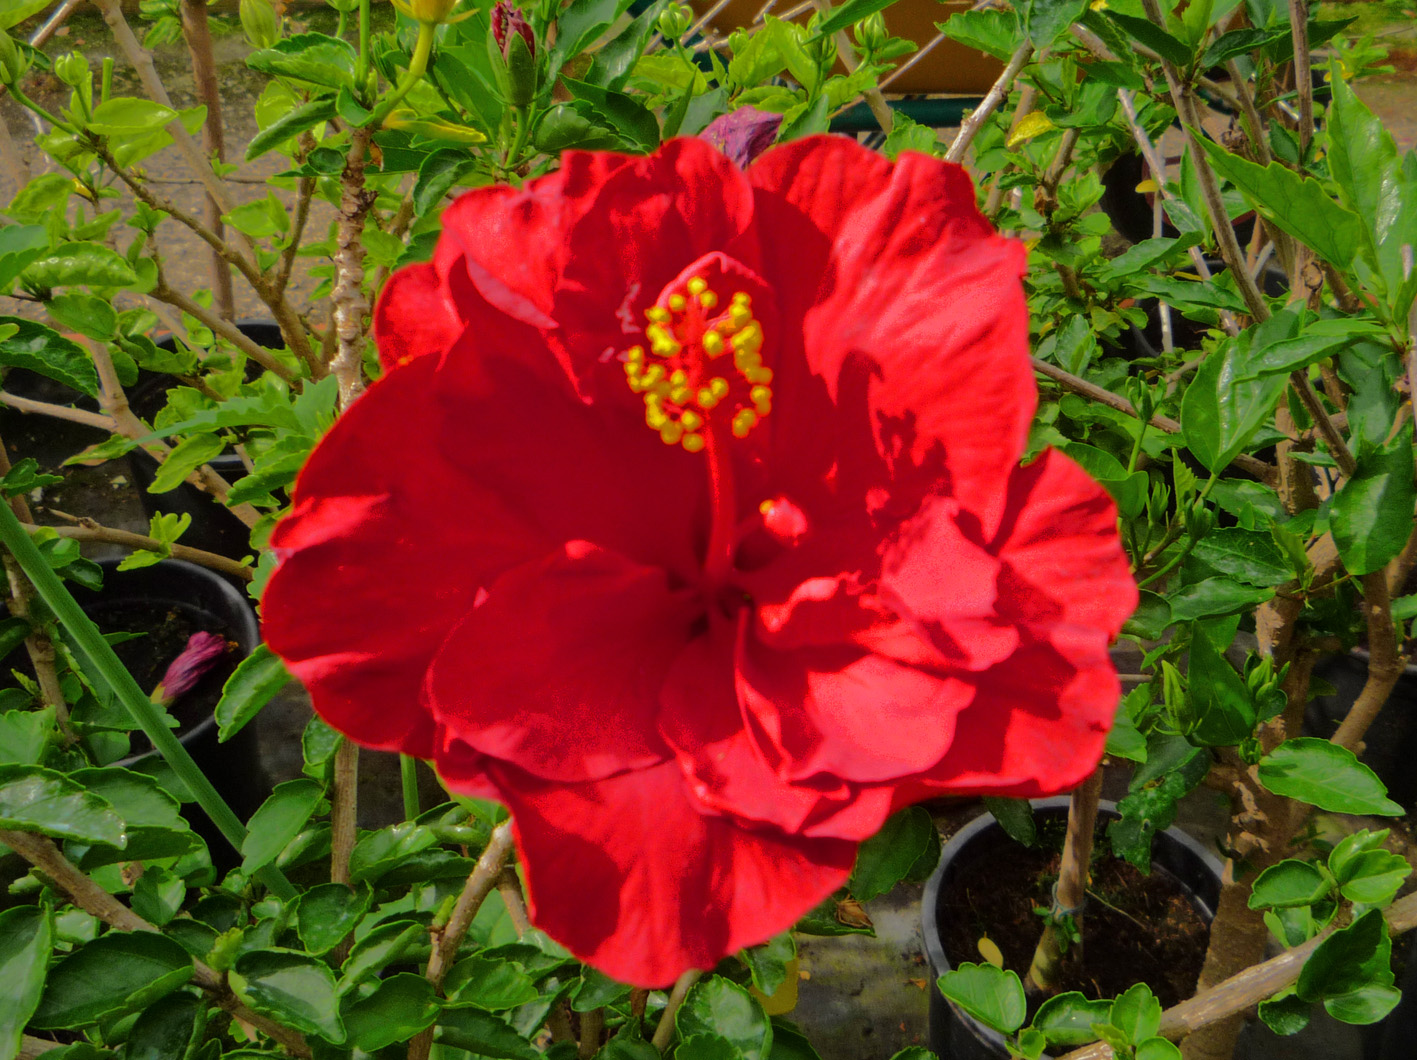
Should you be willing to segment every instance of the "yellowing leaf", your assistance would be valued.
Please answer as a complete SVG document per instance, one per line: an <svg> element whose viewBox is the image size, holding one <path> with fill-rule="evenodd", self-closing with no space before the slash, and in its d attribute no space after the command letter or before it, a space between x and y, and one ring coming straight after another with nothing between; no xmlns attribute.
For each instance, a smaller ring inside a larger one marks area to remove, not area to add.
<svg viewBox="0 0 1417 1060"><path fill-rule="evenodd" d="M1138 193L1145 194L1154 193L1160 190L1158 184L1154 179L1148 178L1137 185L1134 190Z"/></svg>
<svg viewBox="0 0 1417 1060"><path fill-rule="evenodd" d="M1027 141L1043 133L1055 129L1054 125L1043 111L1033 111L1021 119L1011 131L1007 140L1007 146L1012 147L1019 143Z"/></svg>
<svg viewBox="0 0 1417 1060"><path fill-rule="evenodd" d="M980 954L987 962L1002 970L1004 964L1004 960L1001 950L988 936L983 936L978 940L977 947Z"/></svg>
<svg viewBox="0 0 1417 1060"><path fill-rule="evenodd" d="M787 973L782 985L771 995L766 995L751 985L748 990L759 1002L767 1015L771 1016L787 1014L794 1010L798 1000L798 989L800 966L796 957L785 964Z"/></svg>

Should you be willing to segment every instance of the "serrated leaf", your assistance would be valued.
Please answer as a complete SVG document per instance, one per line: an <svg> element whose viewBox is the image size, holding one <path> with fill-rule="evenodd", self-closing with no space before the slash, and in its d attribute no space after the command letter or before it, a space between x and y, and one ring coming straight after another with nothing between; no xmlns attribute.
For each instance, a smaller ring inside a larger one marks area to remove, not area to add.
<svg viewBox="0 0 1417 1060"><path fill-rule="evenodd" d="M21 273L21 280L34 288L47 289L62 286L126 287L137 283L139 277L125 258L109 248L96 243L80 241L65 243L30 262Z"/></svg>
<svg viewBox="0 0 1417 1060"><path fill-rule="evenodd" d="M347 1006L342 1014L349 1044L365 1053L371 1053L399 1042L406 1042L433 1024L441 1008L432 985L422 974L401 973L383 980L371 994Z"/></svg>
<svg viewBox="0 0 1417 1060"><path fill-rule="evenodd" d="M242 844L242 872L249 877L273 861L290 841L304 828L324 794L324 786L306 777L280 783L253 815L248 825L248 833Z"/></svg>
<svg viewBox="0 0 1417 1060"><path fill-rule="evenodd" d="M0 324L14 325L14 332L0 341L0 365L29 369L95 398L98 393L98 378L91 357L83 347L43 325L19 318L0 316Z"/></svg>
<svg viewBox="0 0 1417 1060"><path fill-rule="evenodd" d="M351 933L368 910L373 895L367 887L355 889L341 883L328 883L314 886L300 895L292 909L292 918L298 935L308 951L317 955L326 953Z"/></svg>
<svg viewBox="0 0 1417 1060"><path fill-rule="evenodd" d="M5 764L0 766L0 826L65 839L120 846L125 843L124 822L105 799L91 793L65 775L36 766Z"/></svg>
<svg viewBox="0 0 1417 1060"><path fill-rule="evenodd" d="M332 118L335 112L334 99L323 97L306 103L283 115L256 135L248 145L245 156L247 161L254 160L280 144Z"/></svg>
<svg viewBox="0 0 1417 1060"><path fill-rule="evenodd" d="M307 1034L317 1035L336 1045L345 1042L346 1032L340 1015L334 977L326 965L314 957L289 950L266 949L243 953L236 960L229 974L233 992L253 1010Z"/></svg>
<svg viewBox="0 0 1417 1060"><path fill-rule="evenodd" d="M158 494L169 492L183 483L190 474L226 450L226 444L219 436L202 434L187 438L170 449L159 466L148 489L149 493Z"/></svg>
<svg viewBox="0 0 1417 1060"><path fill-rule="evenodd" d="M1048 998L1038 1009L1030 1025L1045 1036L1050 1047L1072 1047L1096 1040L1098 1036L1092 1029L1094 1024L1108 1021L1112 1003L1106 1000L1090 1000L1080 993L1073 991Z"/></svg>
<svg viewBox="0 0 1417 1060"><path fill-rule="evenodd" d="M1330 529L1346 568L1354 575L1363 575L1380 569L1401 551L1412 531L1414 505L1417 501L1417 488L1414 484L1413 425L1409 420L1388 445L1376 448L1360 447L1356 456L1357 468L1354 474L1333 496L1330 507Z"/></svg>
<svg viewBox="0 0 1417 1060"><path fill-rule="evenodd" d="M222 696L214 712L219 732L219 742L225 742L242 729L291 679L282 661L263 642L241 661L223 686Z"/></svg>
<svg viewBox="0 0 1417 1060"><path fill-rule="evenodd" d="M742 987L720 976L712 976L701 980L693 987L676 1016L675 1024L681 1037L686 1039L695 1034L715 1034L727 1039L745 1060L766 1060L772 1048L772 1026L757 1001Z"/></svg>
<svg viewBox="0 0 1417 1060"><path fill-rule="evenodd" d="M1287 859L1265 869L1255 880L1248 903L1251 909L1274 907L1278 908L1311 905L1328 895L1333 883L1312 863L1291 859Z"/></svg>
<svg viewBox="0 0 1417 1060"><path fill-rule="evenodd" d="M30 1025L39 1029L77 1028L125 1012L142 1010L187 982L194 973L192 958L176 942L149 931L126 933L114 931L82 947L51 968L42 999Z"/></svg>
<svg viewBox="0 0 1417 1060"><path fill-rule="evenodd" d="M1006 1035L1012 1034L1022 1026L1026 1015L1026 1002L1022 985L1016 973L1010 970L1002 970L990 964L976 964L966 963L940 977L936 985L946 998L952 1001L976 1019Z"/></svg>

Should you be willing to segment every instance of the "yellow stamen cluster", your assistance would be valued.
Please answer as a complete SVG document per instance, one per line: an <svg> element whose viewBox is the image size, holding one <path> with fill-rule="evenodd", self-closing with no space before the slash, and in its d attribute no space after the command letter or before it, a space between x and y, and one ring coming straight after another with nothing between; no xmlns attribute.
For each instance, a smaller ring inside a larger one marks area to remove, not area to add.
<svg viewBox="0 0 1417 1060"><path fill-rule="evenodd" d="M760 323L753 316L749 294L737 291L725 311L716 313L720 298L703 277L690 277L683 290L644 311L647 322L644 332L649 349L637 344L623 354L625 375L632 392L643 395L646 424L668 445L679 445L692 454L702 451L707 443L703 432L712 411L724 405L732 436L743 439L772 409L772 371L762 364L761 351L764 338ZM733 369L724 371L716 362L731 354Z"/></svg>

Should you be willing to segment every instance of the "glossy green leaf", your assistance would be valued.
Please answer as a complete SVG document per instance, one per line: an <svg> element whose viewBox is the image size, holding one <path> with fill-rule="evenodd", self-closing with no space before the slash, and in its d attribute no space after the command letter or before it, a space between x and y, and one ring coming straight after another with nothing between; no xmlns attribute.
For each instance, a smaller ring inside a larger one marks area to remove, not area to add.
<svg viewBox="0 0 1417 1060"><path fill-rule="evenodd" d="M361 838L355 845L350 858L350 882L355 883L376 880L399 865L408 857L437 844L437 836L428 828L409 822L402 822Z"/></svg>
<svg viewBox="0 0 1417 1060"><path fill-rule="evenodd" d="M649 1042L641 1038L632 1039L623 1034L618 1034L607 1042L601 1050L595 1054L595 1060L660 1060L661 1053Z"/></svg>
<svg viewBox="0 0 1417 1060"><path fill-rule="evenodd" d="M864 902L887 892L908 875L913 866L928 846L935 826L928 812L919 806L907 808L892 815L875 836L861 844L848 887L854 897Z"/></svg>
<svg viewBox="0 0 1417 1060"><path fill-rule="evenodd" d="M945 37L977 50L982 51L1002 61L1007 61L1020 42L1020 25L1016 13L1011 10L965 10L951 15L943 22L934 23Z"/></svg>
<svg viewBox="0 0 1417 1060"><path fill-rule="evenodd" d="M160 927L169 923L180 910L186 894L186 887L182 879L160 866L148 866L141 877L134 883L131 904L133 909L139 916Z"/></svg>
<svg viewBox="0 0 1417 1060"><path fill-rule="evenodd" d="M1381 911L1371 910L1346 927L1334 932L1322 941L1306 961L1296 986L1296 994L1305 1001L1323 1001L1330 1014L1340 1021L1359 1024L1374 1022L1391 1010L1401 995L1392 987L1393 977L1390 964L1391 943Z"/></svg>
<svg viewBox="0 0 1417 1060"><path fill-rule="evenodd" d="M1168 595L1168 601L1173 622L1181 622L1245 612L1273 597L1275 590L1271 587L1260 587L1242 584L1227 577L1215 577L1185 586Z"/></svg>
<svg viewBox="0 0 1417 1060"><path fill-rule="evenodd" d="M400 973L382 981L370 995L346 1006L342 1014L349 1044L368 1054L399 1042L406 1042L431 1025L438 1016L440 1006L432 985L424 976L411 973Z"/></svg>
<svg viewBox="0 0 1417 1060"><path fill-rule="evenodd" d="M332 88L356 88L354 78L357 54L353 46L341 39L318 33L301 33L282 39L272 47L250 53L246 59L247 67L262 73L289 77Z"/></svg>
<svg viewBox="0 0 1417 1060"><path fill-rule="evenodd" d="M60 838L120 846L125 842L123 821L105 799L91 793L65 775L35 766L0 764L0 827L12 828Z"/></svg>
<svg viewBox="0 0 1417 1060"><path fill-rule="evenodd" d="M1026 0L1022 8L1025 29L1035 48L1040 49L1048 48L1077 20L1088 7L1089 0Z"/></svg>
<svg viewBox="0 0 1417 1060"><path fill-rule="evenodd" d="M1380 569L1401 551L1412 531L1414 506L1417 502L1417 488L1414 484L1413 425L1409 420L1388 445L1375 448L1360 446L1356 455L1357 471L1332 497L1329 526L1345 566L1353 575L1366 574Z"/></svg>
<svg viewBox="0 0 1417 1060"><path fill-rule="evenodd" d="M531 1042L500 1016L474 1008L444 1009L439 1017L434 1039L439 1043L496 1060L543 1060L543 1055L532 1046Z"/></svg>
<svg viewBox="0 0 1417 1060"><path fill-rule="evenodd" d="M985 797L983 801L989 812L1004 831L1017 842L1029 848L1036 843L1036 828L1031 805L1027 799L995 797Z"/></svg>
<svg viewBox="0 0 1417 1060"><path fill-rule="evenodd" d="M1359 762L1352 752L1322 739L1304 737L1288 740L1260 761L1258 768L1259 781L1271 792L1298 800L1331 812L1386 816L1400 816L1404 811L1401 805L1386 797L1385 787L1372 770Z"/></svg>
<svg viewBox="0 0 1417 1060"><path fill-rule="evenodd" d="M232 989L239 998L255 1011L308 1034L317 1035L337 1045L345 1041L345 1028L338 1011L338 1001L334 977L327 966L316 958L294 951L269 949L246 952L237 958L229 974Z"/></svg>
<svg viewBox="0 0 1417 1060"><path fill-rule="evenodd" d="M324 786L306 777L278 784L264 803L254 813L248 825L248 834L242 845L242 872L249 876L265 865L270 863L305 826L324 795Z"/></svg>
<svg viewBox="0 0 1417 1060"><path fill-rule="evenodd" d="M178 943L152 932L113 932L83 946L51 968L41 1003L30 1024L39 1029L76 1028L122 1013L143 1010L191 979L194 972L192 959Z"/></svg>
<svg viewBox="0 0 1417 1060"><path fill-rule="evenodd" d="M1258 378L1243 378L1243 368L1253 336L1251 332L1245 332L1208 357L1197 371L1182 400L1181 411L1182 432L1187 446L1208 470L1221 471L1243 450L1260 426L1271 418L1288 381L1281 375L1269 375Z"/></svg>
<svg viewBox="0 0 1417 1060"><path fill-rule="evenodd" d="M1107 8L1106 15L1116 23L1127 36L1139 42L1178 66L1187 67L1193 58L1192 50L1181 40L1143 17L1128 15Z"/></svg>
<svg viewBox="0 0 1417 1060"><path fill-rule="evenodd" d="M76 291L53 297L44 305L49 317L58 325L100 342L112 341L116 337L117 323L117 313L110 303L93 295Z"/></svg>
<svg viewBox="0 0 1417 1060"><path fill-rule="evenodd" d="M108 802L130 828L139 827L186 830L188 825L181 815L179 802L151 776L118 767L103 767L78 770L68 776L91 794L99 796Z"/></svg>
<svg viewBox="0 0 1417 1060"><path fill-rule="evenodd" d="M105 246L95 243L82 241L65 243L31 262L20 275L26 284L43 290L61 286L84 285L102 287L123 287L135 284L138 278L132 267L123 256Z"/></svg>
<svg viewBox="0 0 1417 1060"><path fill-rule="evenodd" d="M1025 995L1018 975L1013 971L1000 969L991 964L978 964L966 963L940 977L937 984L944 996L958 1005L970 1015L1003 1034L1013 1034L1023 1024L1026 1013Z"/></svg>
<svg viewBox="0 0 1417 1060"><path fill-rule="evenodd" d="M1123 627L1123 633L1149 640L1159 640L1164 634L1165 630L1172 622L1170 608L1164 597L1143 589L1139 594L1139 602L1136 610Z"/></svg>
<svg viewBox="0 0 1417 1060"><path fill-rule="evenodd" d="M222 696L214 712L219 731L219 741L224 742L242 729L291 679L282 661L262 642L253 652L240 662L223 687Z"/></svg>
<svg viewBox="0 0 1417 1060"><path fill-rule="evenodd" d="M125 1052L125 1060L175 1060L184 1056L196 1030L196 1020L202 1004L197 997L183 993L169 995L142 1012L130 1031Z"/></svg>
<svg viewBox="0 0 1417 1060"><path fill-rule="evenodd" d="M578 55L598 39L630 5L630 0L572 0L556 18L557 38L553 48L553 61L558 65L566 59Z"/></svg>
<svg viewBox="0 0 1417 1060"><path fill-rule="evenodd" d="M1159 1029L1162 1010L1161 1004L1147 984L1138 982L1118 996L1112 1004L1108 1022L1120 1030L1131 1043L1136 1044L1155 1035Z"/></svg>
<svg viewBox="0 0 1417 1060"><path fill-rule="evenodd" d="M1329 894L1333 882L1312 863L1293 859L1287 859L1265 869L1255 880L1248 903L1251 909L1312 905Z"/></svg>
<svg viewBox="0 0 1417 1060"><path fill-rule="evenodd" d="M1267 1026L1277 1035L1288 1036L1299 1033L1310 1023L1313 1004L1297 996L1291 988L1263 1002L1258 1007L1258 1014Z"/></svg>
<svg viewBox="0 0 1417 1060"><path fill-rule="evenodd" d="M1073 991L1049 997L1039 1008L1031 1024L1032 1027L1044 1034L1050 1047L1072 1047L1096 1040L1098 1036L1092 1029L1092 1024L1106 1022L1110 1017L1111 1003L1106 1000L1089 1000L1081 993Z"/></svg>
<svg viewBox="0 0 1417 1060"><path fill-rule="evenodd" d="M0 324L13 324L17 330L8 337L0 340L0 365L31 370L92 396L98 395L98 378L91 357L83 347L46 326L20 318L0 316Z"/></svg>
<svg viewBox="0 0 1417 1060"><path fill-rule="evenodd" d="M7 497L12 497L27 493L37 488L62 483L64 477L40 472L38 462L32 457L26 457L14 464L11 468L0 480L0 493ZM0 653L7 650L0 645ZM19 333L17 327L11 334Z"/></svg>
<svg viewBox="0 0 1417 1060"><path fill-rule="evenodd" d="M13 710L0 714L0 763L12 763L22 765L41 765L56 734L55 718L53 708L47 707L39 710Z"/></svg>
<svg viewBox="0 0 1417 1060"><path fill-rule="evenodd" d="M743 950L740 955L749 968L753 984L763 995L771 997L783 984L792 970L789 966L796 958L798 952L791 932L776 935L766 943Z"/></svg>
<svg viewBox="0 0 1417 1060"><path fill-rule="evenodd" d="M743 1060L743 1054L727 1039L720 1035L709 1032L700 1032L681 1039L675 1051L675 1060L733 1060Z"/></svg>
<svg viewBox="0 0 1417 1060"><path fill-rule="evenodd" d="M510 960L493 958L478 954L458 962L450 971L444 985L444 992L452 1005L470 1005L490 1011L505 1011L530 1002L539 995L534 980L516 963Z"/></svg>
<svg viewBox="0 0 1417 1060"><path fill-rule="evenodd" d="M52 952L53 933L48 910L33 906L19 906L0 912L0 982L6 985L0 992L0 1056L12 1060L18 1053L24 1027L39 1005Z"/></svg>
<svg viewBox="0 0 1417 1060"><path fill-rule="evenodd" d="M1181 1060L1182 1052L1176 1044L1164 1038L1158 1037L1152 1037L1138 1044L1135 1054L1135 1060Z"/></svg>
<svg viewBox="0 0 1417 1060"><path fill-rule="evenodd" d="M9 29L18 25L49 7L53 0L9 0L0 11L0 29Z"/></svg>
<svg viewBox="0 0 1417 1060"><path fill-rule="evenodd" d="M328 883L314 886L301 894L292 910L292 918L298 935L308 951L315 954L323 954L332 949L352 932L368 910L373 896L367 887L352 888L342 883Z"/></svg>
<svg viewBox="0 0 1417 1060"><path fill-rule="evenodd" d="M341 969L340 989L342 993L391 964L403 959L421 943L425 948L428 944L428 929L426 925L416 921L401 920L380 924L357 941Z"/></svg>
<svg viewBox="0 0 1417 1060"><path fill-rule="evenodd" d="M1256 714L1252 698L1243 679L1211 642L1199 624L1193 624L1187 691L1188 724L1187 735L1195 743L1212 746L1234 746L1250 736L1256 723Z"/></svg>
<svg viewBox="0 0 1417 1060"><path fill-rule="evenodd" d="M334 117L334 101L327 96L306 103L283 115L252 138L245 155L247 161L254 160L273 148Z"/></svg>
<svg viewBox="0 0 1417 1060"><path fill-rule="evenodd" d="M464 149L441 148L428 155L420 166L412 193L415 215L420 216L434 209L459 180L476 167L476 159Z"/></svg>
<svg viewBox="0 0 1417 1060"><path fill-rule="evenodd" d="M172 448L159 466L148 489L148 493L159 494L171 491L183 483L190 474L226 450L226 443L216 435L201 434L189 437Z"/></svg>
<svg viewBox="0 0 1417 1060"><path fill-rule="evenodd" d="M746 1060L766 1060L772 1047L772 1027L758 1002L742 987L720 976L709 976L695 984L677 1015L675 1024L682 1039L701 1033L717 1034L727 1039Z"/></svg>
<svg viewBox="0 0 1417 1060"><path fill-rule="evenodd" d="M1287 581L1294 576L1288 560L1275 544L1272 535L1264 532L1248 530L1238 527L1218 527L1210 530L1194 544L1191 555L1218 571L1250 585L1269 588Z"/></svg>
<svg viewBox="0 0 1417 1060"><path fill-rule="evenodd" d="M1261 166L1232 154L1216 143L1201 137L1201 145L1214 169L1233 183L1264 219L1310 247L1318 256L1342 269L1348 268L1362 246L1362 223L1357 214L1336 202L1316 179L1298 174L1277 161Z"/></svg>

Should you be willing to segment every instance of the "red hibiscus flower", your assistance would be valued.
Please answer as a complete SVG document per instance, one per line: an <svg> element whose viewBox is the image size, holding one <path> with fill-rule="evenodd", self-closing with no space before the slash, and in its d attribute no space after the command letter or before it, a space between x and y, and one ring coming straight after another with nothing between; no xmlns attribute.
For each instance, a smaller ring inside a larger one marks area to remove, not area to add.
<svg viewBox="0 0 1417 1060"><path fill-rule="evenodd" d="M768 150L743 172L701 140L673 140L649 158L570 152L559 171L524 186L473 190L447 209L434 261L395 274L375 312L376 339L389 370L323 439L298 481L293 509L271 538L282 559L265 595L266 639L307 685L323 718L364 745L431 758L452 790L502 799L512 812L535 922L574 953L624 982L657 986L783 930L845 881L857 847L895 809L938 793L1040 796L1074 787L1098 762L1119 690L1106 648L1137 600L1106 493L1060 453L1018 466L1037 396L1028 358L1022 246L990 230L963 169L912 153L894 164L844 138L814 137Z"/></svg>

